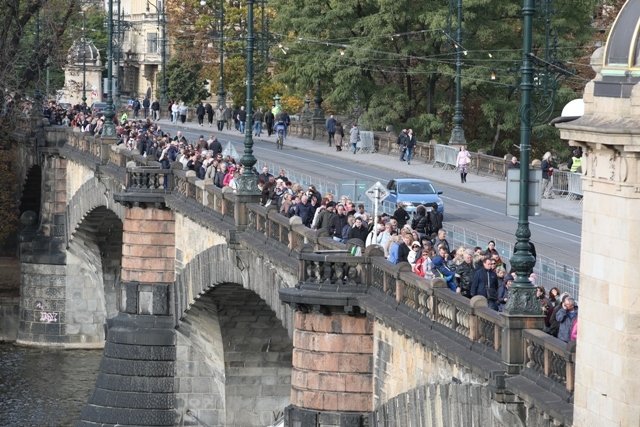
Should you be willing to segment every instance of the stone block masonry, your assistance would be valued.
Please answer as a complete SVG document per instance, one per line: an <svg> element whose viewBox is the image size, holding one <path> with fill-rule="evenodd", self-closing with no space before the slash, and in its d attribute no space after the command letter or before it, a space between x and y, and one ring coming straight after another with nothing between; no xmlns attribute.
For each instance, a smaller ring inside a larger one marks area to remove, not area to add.
<svg viewBox="0 0 640 427"><path fill-rule="evenodd" d="M153 208L145 208L134 207L126 209L123 231L122 280L126 282L136 282L149 284L164 283L173 283L175 279L175 228L174 215L172 211Z"/></svg>
<svg viewBox="0 0 640 427"><path fill-rule="evenodd" d="M341 313L334 313L330 315L297 311L295 315L295 323L291 402L295 407L321 411L368 412L372 410L372 387L373 341L371 321L364 316L352 316Z"/></svg>

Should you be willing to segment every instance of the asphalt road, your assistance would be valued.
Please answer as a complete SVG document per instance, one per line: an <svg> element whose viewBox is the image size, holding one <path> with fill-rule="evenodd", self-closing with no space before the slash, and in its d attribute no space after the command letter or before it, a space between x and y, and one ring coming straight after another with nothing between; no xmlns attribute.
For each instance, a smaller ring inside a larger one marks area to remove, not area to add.
<svg viewBox="0 0 640 427"><path fill-rule="evenodd" d="M401 164L390 156L388 169L350 161L350 152L338 158L310 151L288 147L285 141L285 149L279 152L272 143L254 140L253 152L260 165L267 163L270 167L271 171L277 173L277 168L284 167L289 177L300 177L330 186L334 184L359 182L367 188L377 180L384 184L392 178L413 176L393 168ZM478 245L485 247L489 239L511 243L515 243L515 232L517 228L517 219L505 215L505 202L499 198L466 190L440 182L433 178L437 189L443 191L442 199L445 203L445 220L447 227L460 227L478 234ZM577 269L579 264L581 237L581 224L579 220L564 217L544 211L543 215L530 218L531 239L535 244L538 254L556 261L557 263ZM179 127L163 124L163 128L172 134L181 129L189 141L196 141L201 133L207 138L212 128L194 129ZM227 141L231 141L238 153L242 157L244 136L238 133L237 135L222 135L223 148ZM424 164L423 168L432 168Z"/></svg>

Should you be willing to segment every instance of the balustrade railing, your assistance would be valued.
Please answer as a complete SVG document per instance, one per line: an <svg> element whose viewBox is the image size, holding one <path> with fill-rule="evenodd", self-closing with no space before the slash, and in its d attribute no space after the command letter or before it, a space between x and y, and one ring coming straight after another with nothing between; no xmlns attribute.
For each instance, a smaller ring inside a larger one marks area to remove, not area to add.
<svg viewBox="0 0 640 427"><path fill-rule="evenodd" d="M134 167L127 169L126 187L127 192L162 193L166 193L172 188L171 181L172 175L171 170L167 170L151 167Z"/></svg>
<svg viewBox="0 0 640 427"><path fill-rule="evenodd" d="M476 318L475 327L476 341L500 353L502 346L502 339L503 317L497 312L487 307L479 307L474 312Z"/></svg>
<svg viewBox="0 0 640 427"><path fill-rule="evenodd" d="M525 367L533 370L556 382L563 384L568 392L572 393L574 389L575 361L575 352L569 351L566 343L540 330L528 329L523 331L523 337L525 349Z"/></svg>
<svg viewBox="0 0 640 427"><path fill-rule="evenodd" d="M325 252L320 251L318 252L302 252L299 257L301 265L300 272L301 281L307 283L324 286L343 286L366 285L364 272L360 257L355 257L351 256L345 251L341 253L337 253L333 251Z"/></svg>

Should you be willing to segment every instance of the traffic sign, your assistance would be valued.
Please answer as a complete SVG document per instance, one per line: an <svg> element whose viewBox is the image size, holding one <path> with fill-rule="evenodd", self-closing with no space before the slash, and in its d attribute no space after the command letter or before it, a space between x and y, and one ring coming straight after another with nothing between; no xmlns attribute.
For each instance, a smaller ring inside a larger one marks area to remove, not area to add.
<svg viewBox="0 0 640 427"><path fill-rule="evenodd" d="M374 202L378 202L385 199L389 195L389 191L379 182L376 182L373 186L368 189L365 194L370 200Z"/></svg>

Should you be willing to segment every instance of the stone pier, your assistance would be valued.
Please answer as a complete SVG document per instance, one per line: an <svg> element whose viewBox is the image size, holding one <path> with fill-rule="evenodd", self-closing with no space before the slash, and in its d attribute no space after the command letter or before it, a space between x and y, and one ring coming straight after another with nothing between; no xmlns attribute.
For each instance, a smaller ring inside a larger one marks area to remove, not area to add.
<svg viewBox="0 0 640 427"><path fill-rule="evenodd" d="M557 124L562 138L583 149L582 171L583 207L581 267L576 365L574 426L634 426L640 424L640 382L633 373L640 362L640 342L637 338L640 331L640 287L635 281L640 275L640 264L637 259L640 248L640 93L640 73L636 65L640 59L636 44L640 19L640 1L628 1L621 11L611 31L606 47L598 49L592 58L592 64L598 75L585 87L583 116L575 120Z"/></svg>

